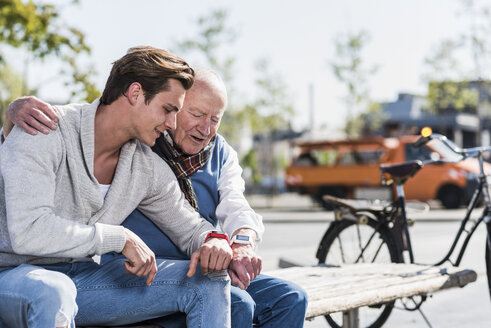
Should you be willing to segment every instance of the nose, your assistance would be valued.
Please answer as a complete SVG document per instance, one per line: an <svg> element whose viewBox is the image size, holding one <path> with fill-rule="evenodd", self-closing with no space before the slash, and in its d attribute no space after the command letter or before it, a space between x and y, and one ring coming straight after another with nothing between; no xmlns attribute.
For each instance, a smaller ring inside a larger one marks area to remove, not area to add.
<svg viewBox="0 0 491 328"><path fill-rule="evenodd" d="M203 119L198 126L198 131L205 136L207 136L210 134L210 130L211 124L210 119Z"/></svg>
<svg viewBox="0 0 491 328"><path fill-rule="evenodd" d="M165 128L168 130L175 130L176 128L177 112L173 111L173 112L167 114L165 120L164 125L165 123Z"/></svg>

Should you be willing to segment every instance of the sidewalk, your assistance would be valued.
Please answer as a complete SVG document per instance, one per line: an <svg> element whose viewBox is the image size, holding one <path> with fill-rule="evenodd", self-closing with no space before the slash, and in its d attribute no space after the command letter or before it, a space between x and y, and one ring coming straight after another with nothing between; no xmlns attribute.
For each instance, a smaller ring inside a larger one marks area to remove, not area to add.
<svg viewBox="0 0 491 328"><path fill-rule="evenodd" d="M268 223L299 222L324 222L334 220L334 215L332 211L327 211L318 204L312 201L309 196L292 193L285 193L272 196L270 195L247 195L246 197L253 209L263 216L263 221ZM432 202L429 211L414 210L408 209L408 218L418 221L439 222L461 221L465 215L466 209L462 208L453 210L442 209L437 202ZM477 219L483 211L479 208L473 212L472 218ZM411 206L409 201L409 207Z"/></svg>
<svg viewBox="0 0 491 328"><path fill-rule="evenodd" d="M261 209L282 209L286 210L290 209L300 209L304 210L308 209L311 210L316 208L321 209L319 205L314 203L310 197L311 196L296 194L298 193L282 193L275 195L268 195L258 194L246 195L246 197L252 207L257 210Z"/></svg>

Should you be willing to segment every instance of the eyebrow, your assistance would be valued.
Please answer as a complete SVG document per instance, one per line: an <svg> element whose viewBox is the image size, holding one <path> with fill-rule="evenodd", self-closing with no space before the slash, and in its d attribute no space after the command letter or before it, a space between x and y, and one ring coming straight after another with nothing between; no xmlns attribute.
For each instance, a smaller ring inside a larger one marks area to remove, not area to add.
<svg viewBox="0 0 491 328"><path fill-rule="evenodd" d="M172 108L172 110L176 111L177 113L179 110L179 108L175 105L170 103L166 103L166 105Z"/></svg>
<svg viewBox="0 0 491 328"><path fill-rule="evenodd" d="M204 115L206 114L206 112L202 110L197 107L192 107L194 108L190 108L189 111L194 111ZM212 118L215 118L220 119L223 115L222 116L218 115L211 115Z"/></svg>

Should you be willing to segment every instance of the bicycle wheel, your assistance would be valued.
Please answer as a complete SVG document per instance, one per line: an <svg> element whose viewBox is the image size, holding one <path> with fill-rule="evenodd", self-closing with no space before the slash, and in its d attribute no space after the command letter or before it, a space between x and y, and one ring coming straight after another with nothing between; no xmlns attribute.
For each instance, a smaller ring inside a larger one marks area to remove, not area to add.
<svg viewBox="0 0 491 328"><path fill-rule="evenodd" d="M367 224L357 224L352 220L346 220L336 221L332 223L326 232L320 243L317 255L320 264L326 263L336 265L360 263L388 263L393 262L397 263L402 262L402 255L398 249L390 231L386 228L382 227L377 228L377 221L369 217L368 220L364 220ZM382 326L390 314L395 302L390 302L367 307L359 308L359 313L360 327L376 328ZM342 328L342 313L333 313L324 317L332 328Z"/></svg>
<svg viewBox="0 0 491 328"><path fill-rule="evenodd" d="M491 250L490 250L488 241L486 238L486 249L485 253L486 263L486 267L488 283L488 288L491 298Z"/></svg>

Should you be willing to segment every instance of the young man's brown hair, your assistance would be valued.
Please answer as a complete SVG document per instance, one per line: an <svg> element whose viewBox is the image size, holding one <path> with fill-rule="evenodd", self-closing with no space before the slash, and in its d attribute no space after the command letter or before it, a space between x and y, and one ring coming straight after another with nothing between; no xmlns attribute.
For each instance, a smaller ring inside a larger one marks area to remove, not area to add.
<svg viewBox="0 0 491 328"><path fill-rule="evenodd" d="M106 105L110 104L121 96L124 95L130 85L134 82L140 83L145 93L145 100L148 104L155 95L162 91L168 90L168 79L172 78L180 81L185 90L190 89L194 81L194 71L183 59L167 51L148 46L138 47L130 48L125 56L114 62L111 72L100 100L101 104Z"/></svg>

